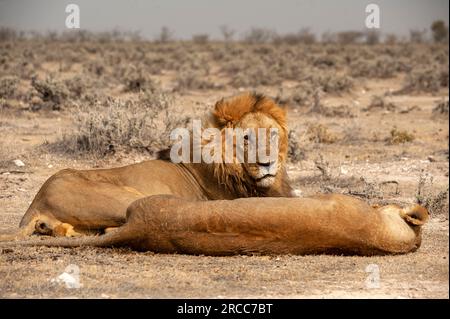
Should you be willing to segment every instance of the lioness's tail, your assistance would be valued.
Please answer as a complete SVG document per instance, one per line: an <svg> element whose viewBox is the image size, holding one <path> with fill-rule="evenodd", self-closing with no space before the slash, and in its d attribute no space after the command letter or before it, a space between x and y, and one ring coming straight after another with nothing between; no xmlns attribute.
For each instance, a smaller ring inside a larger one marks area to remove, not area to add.
<svg viewBox="0 0 450 319"><path fill-rule="evenodd" d="M24 237L21 229L20 229L17 231L0 234L0 242L6 242L13 241L18 239L22 239Z"/></svg>
<svg viewBox="0 0 450 319"><path fill-rule="evenodd" d="M5 242L25 239L33 234L34 230L34 225L28 225L21 227L11 232L1 233L0 236L0 242Z"/></svg>

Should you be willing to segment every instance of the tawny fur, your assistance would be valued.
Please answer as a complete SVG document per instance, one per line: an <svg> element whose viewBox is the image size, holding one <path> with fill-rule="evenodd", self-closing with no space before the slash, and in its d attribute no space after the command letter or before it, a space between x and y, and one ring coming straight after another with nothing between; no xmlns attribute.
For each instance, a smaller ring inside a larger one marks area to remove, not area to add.
<svg viewBox="0 0 450 319"><path fill-rule="evenodd" d="M167 194L194 200L231 199L256 196L277 196L288 197L293 195L285 169L287 147L286 118L285 112L270 99L261 95L250 93L246 93L239 96L219 101L212 112L214 125L218 128L239 126L243 118L258 126L264 125L275 126L281 130L279 145L279 158L280 168L273 184L269 187L258 187L249 170L251 165L231 163L207 164L175 164L166 160L154 160L112 169L82 170L65 169L51 176L43 185L20 222L20 230L12 235L0 236L0 240L8 240L15 237L24 238L34 233L49 234L56 236L78 236L82 234L101 233L108 227L118 227L126 221L126 211L129 205L136 200L148 196L159 194Z"/></svg>
<svg viewBox="0 0 450 319"><path fill-rule="evenodd" d="M212 255L216 256L242 254L316 254L320 253L369 255L406 253L419 249L421 242L421 227L428 219L427 209L417 205L404 209L394 205L375 208L358 199L342 195L327 194L306 198L253 198L230 200L206 201L194 201L163 195L157 195L138 200L128 207L127 222L116 230L101 236L88 236L78 239L65 238L16 242L8 245L36 245L74 247L80 246L117 247L129 247L136 250L163 253L175 253Z"/></svg>

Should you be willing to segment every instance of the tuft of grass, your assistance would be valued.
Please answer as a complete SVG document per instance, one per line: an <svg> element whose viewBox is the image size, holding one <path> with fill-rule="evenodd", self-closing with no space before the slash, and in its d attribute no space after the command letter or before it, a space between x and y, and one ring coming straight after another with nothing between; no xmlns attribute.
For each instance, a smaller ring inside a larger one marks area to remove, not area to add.
<svg viewBox="0 0 450 319"><path fill-rule="evenodd" d="M434 115L447 117L448 119L449 113L449 102L448 100L444 100L439 102L438 102L436 106L434 107L432 112Z"/></svg>
<svg viewBox="0 0 450 319"><path fill-rule="evenodd" d="M334 143L338 140L337 136L330 132L327 127L321 124L313 124L308 128L307 133L309 140L310 141L316 143L330 144Z"/></svg>
<svg viewBox="0 0 450 319"><path fill-rule="evenodd" d="M388 143L394 145L401 144L413 141L415 139L414 135L406 131L405 130L401 131L394 127L390 132L390 135L386 140Z"/></svg>

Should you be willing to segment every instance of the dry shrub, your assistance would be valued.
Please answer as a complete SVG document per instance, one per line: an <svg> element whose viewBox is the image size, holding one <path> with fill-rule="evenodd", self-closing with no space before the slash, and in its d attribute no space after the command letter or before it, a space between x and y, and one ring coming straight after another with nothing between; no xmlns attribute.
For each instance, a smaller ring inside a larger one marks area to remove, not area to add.
<svg viewBox="0 0 450 319"><path fill-rule="evenodd" d="M177 76L175 80L175 84L174 89L176 91L183 92L187 90L198 90L217 89L222 86L216 84L203 72L199 71L195 71L191 69L186 69L188 70L181 71Z"/></svg>
<svg viewBox="0 0 450 319"><path fill-rule="evenodd" d="M203 44L201 45L208 43L209 39L209 35L207 34L196 34L192 36L192 42L196 44Z"/></svg>
<svg viewBox="0 0 450 319"><path fill-rule="evenodd" d="M316 167L320 172L321 174L317 176L306 177L302 177L300 181L303 185L310 187L313 185L318 185L321 193L336 193L347 194L367 199L371 204L374 199L378 200L383 198L384 194L382 186L388 183L398 183L394 181L380 182L382 183L370 182L365 177L344 176L331 167L328 161L325 160L321 154L319 158L314 161ZM398 188L396 188L395 193L398 194Z"/></svg>
<svg viewBox="0 0 450 319"><path fill-rule="evenodd" d="M393 145L401 144L413 141L415 139L414 135L406 131L405 130L401 131L394 127L390 132L390 135L386 140L387 143Z"/></svg>
<svg viewBox="0 0 450 319"><path fill-rule="evenodd" d="M131 64L123 67L117 68L116 75L124 86L124 92L156 91L158 87L145 71L145 68L141 65L137 65Z"/></svg>
<svg viewBox="0 0 450 319"><path fill-rule="evenodd" d="M254 44L266 43L273 40L275 36L276 35L274 31L269 29L263 28L259 28L256 27L252 28L244 35L243 40L245 43Z"/></svg>
<svg viewBox="0 0 450 319"><path fill-rule="evenodd" d="M396 106L396 105L391 102L387 102L383 96L374 95L376 96L372 96L370 104L365 108L363 108L363 111L368 112L366 111L371 111L376 109L380 110L395 111L397 107Z"/></svg>
<svg viewBox="0 0 450 319"><path fill-rule="evenodd" d="M337 59L335 56L325 54L313 58L313 65L316 67L325 69L327 68L334 67L338 64Z"/></svg>
<svg viewBox="0 0 450 319"><path fill-rule="evenodd" d="M262 85L275 85L280 83L281 79L278 75L269 68L264 65L260 63L255 63L257 64L252 64L240 72L234 75L230 84L235 88L246 87L256 87Z"/></svg>
<svg viewBox="0 0 450 319"><path fill-rule="evenodd" d="M45 103L33 104L32 107L33 110L38 110L44 108L50 108L54 110L60 110L62 107L62 105L66 100L69 95L69 93L64 83L56 80L51 77L47 77L46 80L40 80L33 76L31 83L32 87L38 92L40 99Z"/></svg>
<svg viewBox="0 0 450 319"><path fill-rule="evenodd" d="M330 144L335 143L338 139L336 135L330 132L326 126L321 124L313 124L308 127L307 133L309 140L310 141L316 143Z"/></svg>
<svg viewBox="0 0 450 319"><path fill-rule="evenodd" d="M434 115L448 118L449 114L449 100L445 100L438 102L436 106L434 107L432 112L433 114Z"/></svg>
<svg viewBox="0 0 450 319"><path fill-rule="evenodd" d="M294 33L290 33L282 35L275 35L273 39L273 43L278 45L281 44L295 45L302 44L312 44L316 42L316 38L315 34L311 32L308 28L304 28L299 31L300 32Z"/></svg>
<svg viewBox="0 0 450 319"><path fill-rule="evenodd" d="M396 94L404 94L416 92L417 93L423 92L428 93L436 93L442 88L448 87L449 79L448 66L444 68L436 66L431 66L427 67L416 69L409 73L405 80L403 87Z"/></svg>
<svg viewBox="0 0 450 319"><path fill-rule="evenodd" d="M403 71L408 68L402 64L396 59L389 57L381 57L374 60L358 59L353 62L349 66L349 73L352 77L371 78L393 78L398 71Z"/></svg>
<svg viewBox="0 0 450 319"><path fill-rule="evenodd" d="M304 154L305 153L301 151L299 140L297 136L296 131L291 129L288 134L288 142L289 140L288 149L288 157L292 163L297 163L305 158Z"/></svg>
<svg viewBox="0 0 450 319"><path fill-rule="evenodd" d="M315 92L311 84L307 82L302 82L294 88L291 92L287 92L282 90L278 92L276 98L275 96L275 100L278 104L285 105L303 107L310 105L312 101Z"/></svg>
<svg viewBox="0 0 450 319"><path fill-rule="evenodd" d="M337 39L338 43L348 45L348 44L352 44L362 41L360 40L364 37L364 33L359 31L343 31L336 34Z"/></svg>
<svg viewBox="0 0 450 319"><path fill-rule="evenodd" d="M328 93L334 94L338 94L350 91L354 84L353 80L349 77L345 75L340 75L335 73L333 74L319 74L312 77L312 81L315 87L320 87L323 92Z"/></svg>
<svg viewBox="0 0 450 319"><path fill-rule="evenodd" d="M433 189L433 177L429 175L423 174L419 177L418 185L416 192L416 202L426 208L432 216L435 215L447 215L448 219L449 207L449 188L444 189L440 191Z"/></svg>
<svg viewBox="0 0 450 319"><path fill-rule="evenodd" d="M15 76L4 76L0 78L0 98L13 98L16 94L17 86L19 82L19 79Z"/></svg>
<svg viewBox="0 0 450 319"><path fill-rule="evenodd" d="M186 127L189 118L182 115L181 111L176 109L171 98L161 92L155 93L145 92L140 95L138 100L125 102L111 98L93 107L80 107L75 116L75 128L73 132L67 133L57 142L50 146L50 150L71 154L101 156L118 151L127 151L134 150L147 152L153 154L167 147L170 143L170 132L177 127Z"/></svg>

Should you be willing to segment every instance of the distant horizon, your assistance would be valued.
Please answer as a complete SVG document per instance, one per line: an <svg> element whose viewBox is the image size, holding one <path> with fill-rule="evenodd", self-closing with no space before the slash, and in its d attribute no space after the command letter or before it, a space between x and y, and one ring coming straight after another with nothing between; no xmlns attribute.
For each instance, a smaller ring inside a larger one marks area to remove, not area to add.
<svg viewBox="0 0 450 319"><path fill-rule="evenodd" d="M54 32L75 31L65 28L64 22L66 17L65 6L71 3L79 4L80 10L81 30L97 33L117 30L121 32L138 32L141 38L149 40L155 39L164 25L173 31L173 37L178 40L190 40L194 35L206 34L213 40L222 39L220 26L225 25L235 32L234 40L240 40L252 27L272 30L281 35L295 33L307 27L319 41L325 32L336 33L347 31L368 31L364 23L366 15L365 7L372 2L379 5L381 13L381 26L377 31L383 36L393 34L400 38L408 38L410 30L426 30L429 37L431 22L442 19L448 28L449 20L449 2L445 0L422 1L418 0L381 0L377 1L359 0L343 0L338 2L329 0L314 1L310 0L283 0L279 1L259 0L248 0L244 2L233 0L213 2L206 0L192 0L188 2L180 0L154 0L150 1L138 0L123 1L111 0L99 0L95 1L83 0L43 0L37 1L15 0L0 0L0 27L6 27L14 30L44 34Z"/></svg>
<svg viewBox="0 0 450 319"><path fill-rule="evenodd" d="M76 37L76 33L86 32L100 38L103 35L112 34L117 32L117 39L130 39L132 38L144 41L158 41L158 36L150 37L151 38L143 36L138 32L130 30L123 30L117 29L100 31L82 30L62 30L58 31L52 30L45 31L25 30L20 30L9 27L4 27L0 25L0 30L3 28L17 33L17 35L26 38L55 36L58 37L66 35L72 35ZM371 31L363 30L345 30L343 31L329 32L329 31L319 34L312 33L315 37L315 42L330 42L323 39L324 34L337 35L340 33L349 32L361 32L363 37L356 41L355 43L365 42L364 36ZM207 41L216 41L220 42L225 40L222 36L212 37L207 33L194 34L189 38L181 38L177 37L175 31L168 42L179 41L192 41L195 36L208 35ZM379 32L379 38L380 42L386 41L388 36L395 35L398 42L406 42L410 41L410 35L400 35L389 33L383 33ZM415 29L411 29L411 31L425 31L423 39L423 42L432 41L432 34L429 28L420 30ZM229 42L235 42L246 41L245 37L247 33L242 33L232 38ZM297 33L295 32L289 32L287 33L275 33L274 35L281 37ZM269 29L265 29L269 32L274 30ZM271 42L273 38L266 42ZM310 28L304 28L308 30Z"/></svg>

